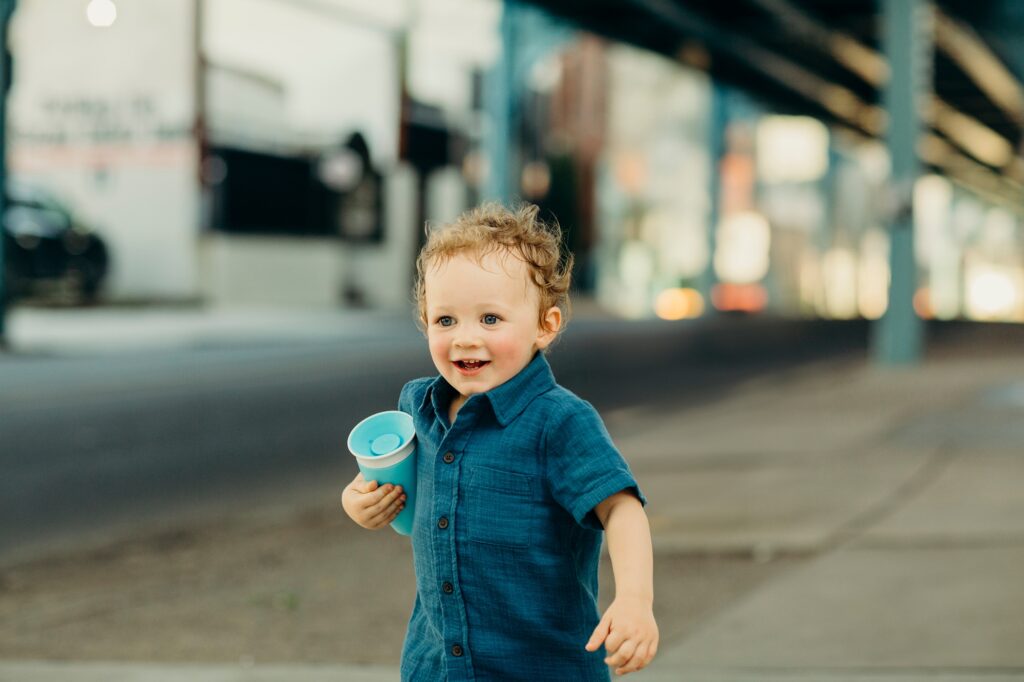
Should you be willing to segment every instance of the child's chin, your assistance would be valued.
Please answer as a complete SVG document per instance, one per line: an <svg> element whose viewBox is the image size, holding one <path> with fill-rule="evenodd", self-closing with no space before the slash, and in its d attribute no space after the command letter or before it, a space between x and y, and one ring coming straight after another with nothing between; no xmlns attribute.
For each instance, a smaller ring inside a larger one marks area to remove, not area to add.
<svg viewBox="0 0 1024 682"><path fill-rule="evenodd" d="M485 393L494 387L492 383L465 377L460 377L455 386L462 395L468 396Z"/></svg>

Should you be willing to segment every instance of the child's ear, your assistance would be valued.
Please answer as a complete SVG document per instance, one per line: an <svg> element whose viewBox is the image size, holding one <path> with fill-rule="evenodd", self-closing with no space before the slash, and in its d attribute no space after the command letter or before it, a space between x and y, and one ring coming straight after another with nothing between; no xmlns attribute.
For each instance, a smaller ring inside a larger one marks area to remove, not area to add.
<svg viewBox="0 0 1024 682"><path fill-rule="evenodd" d="M561 328L562 322L562 310L557 306L553 306L544 313L538 333L537 342L538 349L544 349L553 342Z"/></svg>

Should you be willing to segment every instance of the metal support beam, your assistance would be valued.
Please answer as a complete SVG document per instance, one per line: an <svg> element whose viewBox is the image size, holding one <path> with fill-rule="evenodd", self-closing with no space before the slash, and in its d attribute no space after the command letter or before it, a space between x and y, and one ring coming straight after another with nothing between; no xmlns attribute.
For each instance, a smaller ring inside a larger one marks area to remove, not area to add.
<svg viewBox="0 0 1024 682"><path fill-rule="evenodd" d="M944 49L996 104L1004 107L1015 121L1024 121L1024 89L979 39L973 38L968 29L945 17L935 8L935 47ZM878 89L883 88L890 77L889 66L882 54L844 34L824 25L788 0L749 0L765 10L781 18L780 27L793 33L793 37L815 46ZM968 155L994 167L1004 169L1004 176L1024 182L1024 161L1015 152L1009 141L977 119L968 115L936 96L933 91L929 104L922 112L924 120L951 140ZM847 124L880 135L884 129L880 118L877 126L865 125L865 121L846 118ZM1010 187L1001 200L1015 202L1021 188ZM960 162L965 155L956 152L956 162ZM947 168L949 164L944 160L936 164ZM946 159L953 160L954 156L946 154ZM963 54L953 54L962 48Z"/></svg>
<svg viewBox="0 0 1024 682"><path fill-rule="evenodd" d="M917 271L913 243L913 187L921 169L916 149L922 126L922 111L931 90L933 53L931 0L881 0L882 6L884 52L891 67L891 76L882 95L889 121L886 138L891 160L891 184L896 194L889 226L891 278L887 311L873 328L873 356L878 363L890 366L913 365L920 360L923 342L923 322L915 313L913 299L917 286Z"/></svg>
<svg viewBox="0 0 1024 682"><path fill-rule="evenodd" d="M728 106L729 92L723 84L712 81L712 98L707 139L710 167L708 188L710 201L706 238L708 258L707 264L699 279L699 291L704 300L704 316L713 314L712 296L715 286L718 282L714 266L714 257L717 246L717 229L721 219L722 171L721 163L726 151L726 132L729 116Z"/></svg>
<svg viewBox="0 0 1024 682"><path fill-rule="evenodd" d="M486 129L485 146L488 170L482 193L483 198L507 204L513 195L509 176L514 144L517 117L519 109L518 89L515 85L516 46L519 39L518 22L515 17L519 9L513 2L505 2L501 22L501 47L498 59L486 76L484 84L485 107L490 123Z"/></svg>
<svg viewBox="0 0 1024 682"><path fill-rule="evenodd" d="M569 25L534 7L515 0L507 0L503 5L501 24L501 50L499 58L486 76L484 84L485 108L489 118L485 146L489 169L482 191L482 198L508 204L519 196L519 175L521 164L518 155L521 108L521 97L531 70L536 63L561 47L575 33Z"/></svg>
<svg viewBox="0 0 1024 682"><path fill-rule="evenodd" d="M5 219L7 193L6 189L7 181L6 147L7 93L10 87L11 64L7 36L9 21L15 7L15 0L0 0L0 223ZM0 224L0 350L6 345L6 305L8 293L5 289L5 278L6 280L4 245L5 234L4 229Z"/></svg>
<svg viewBox="0 0 1024 682"><path fill-rule="evenodd" d="M940 49L961 68L988 97L1006 113L1009 118L1019 125L1024 125L1024 87L992 50L970 27L936 9L935 46Z"/></svg>

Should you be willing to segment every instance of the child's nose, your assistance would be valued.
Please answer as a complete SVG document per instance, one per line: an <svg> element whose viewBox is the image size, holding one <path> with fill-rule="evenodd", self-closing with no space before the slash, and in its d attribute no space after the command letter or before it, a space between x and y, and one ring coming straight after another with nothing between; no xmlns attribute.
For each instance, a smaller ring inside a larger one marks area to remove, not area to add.
<svg viewBox="0 0 1024 682"><path fill-rule="evenodd" d="M463 348L476 347L480 345L480 337L475 333L462 332L455 340L455 345Z"/></svg>

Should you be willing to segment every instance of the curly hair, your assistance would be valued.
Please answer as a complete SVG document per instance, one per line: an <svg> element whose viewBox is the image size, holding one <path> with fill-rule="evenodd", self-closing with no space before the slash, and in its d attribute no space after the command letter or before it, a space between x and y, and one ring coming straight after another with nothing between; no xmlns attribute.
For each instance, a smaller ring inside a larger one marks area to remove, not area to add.
<svg viewBox="0 0 1024 682"><path fill-rule="evenodd" d="M462 214L453 222L439 228L427 228L427 240L416 260L417 273L414 294L421 330L426 324L426 302L425 275L429 267L446 262L456 255L468 253L477 258L504 250L525 263L540 294L539 322L544 325L544 312L557 305L567 320L570 311L568 293L573 262L572 254L562 252L562 231L556 222L544 223L538 217L539 209L536 205L522 204L511 210L497 203L485 203Z"/></svg>

